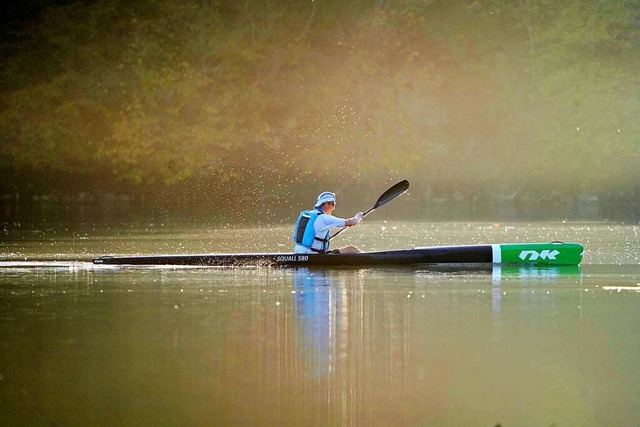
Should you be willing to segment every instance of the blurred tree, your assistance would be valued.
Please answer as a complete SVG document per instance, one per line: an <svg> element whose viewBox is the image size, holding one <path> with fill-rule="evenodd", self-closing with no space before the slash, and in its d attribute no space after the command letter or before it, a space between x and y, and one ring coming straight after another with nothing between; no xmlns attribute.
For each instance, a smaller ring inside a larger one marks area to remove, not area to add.
<svg viewBox="0 0 640 427"><path fill-rule="evenodd" d="M27 176L41 191L91 189L166 193L172 189L181 199L259 200L249 207L260 210L260 200L331 182L359 182L376 188L399 177L413 178L423 197L475 199L496 189L503 194L542 194L551 187L568 196L587 191L634 191L638 186L638 141L640 10L638 1L472 0L456 2L406 0L302 1L145 1L101 0L93 2L72 2L47 8L15 38L1 42L8 54L0 67L0 168L8 178L2 185L2 191L24 184L17 178ZM46 176L67 177L50 182Z"/></svg>

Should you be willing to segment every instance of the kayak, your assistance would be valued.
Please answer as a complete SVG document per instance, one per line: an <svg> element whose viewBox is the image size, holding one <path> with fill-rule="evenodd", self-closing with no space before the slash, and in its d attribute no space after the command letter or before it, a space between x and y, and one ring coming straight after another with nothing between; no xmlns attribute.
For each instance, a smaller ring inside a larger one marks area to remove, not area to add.
<svg viewBox="0 0 640 427"><path fill-rule="evenodd" d="M575 243L553 242L543 243L439 246L399 250L365 252L354 254L315 254L269 253L213 254L177 255L104 256L92 260L95 265L136 265L140 266L169 265L194 266L260 266L299 267L398 266L426 264L455 264L459 265L474 264L514 264L534 266L578 266L582 260L584 249L582 245Z"/></svg>

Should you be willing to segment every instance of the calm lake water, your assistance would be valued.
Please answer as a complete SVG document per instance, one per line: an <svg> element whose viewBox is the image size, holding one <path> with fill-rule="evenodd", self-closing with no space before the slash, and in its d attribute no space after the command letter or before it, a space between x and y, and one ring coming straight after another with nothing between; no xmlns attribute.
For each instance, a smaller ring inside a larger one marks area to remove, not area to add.
<svg viewBox="0 0 640 427"><path fill-rule="evenodd" d="M132 268L92 266L90 258L107 254L234 252L283 252L289 250L289 227L238 228L182 227L166 224L126 224L115 226L5 226L0 251L0 425L282 425L629 426L640 426L640 225L601 223L446 223L370 222L341 234L340 243L353 243L368 251L418 246L564 240L583 243L587 249L581 268L494 268L467 270L445 270L426 267L329 270L250 268Z"/></svg>

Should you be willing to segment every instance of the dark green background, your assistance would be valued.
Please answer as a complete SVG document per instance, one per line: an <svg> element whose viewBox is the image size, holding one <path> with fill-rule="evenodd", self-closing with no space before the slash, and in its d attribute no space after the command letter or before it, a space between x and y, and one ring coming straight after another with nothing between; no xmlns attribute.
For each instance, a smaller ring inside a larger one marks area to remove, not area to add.
<svg viewBox="0 0 640 427"><path fill-rule="evenodd" d="M471 217L638 219L640 201L640 1L587 0L371 1L136 1L100 0L94 1L9 2L2 5L2 58L0 68L0 187L4 218L14 218L26 205L54 203L54 210L76 210L69 203L109 203L110 198L132 202L135 209L192 212L235 219L258 215L278 220L289 212L309 207L318 192L332 188L343 198L342 209L364 210L388 186L405 177L412 182L410 215L430 216L426 206Z"/></svg>

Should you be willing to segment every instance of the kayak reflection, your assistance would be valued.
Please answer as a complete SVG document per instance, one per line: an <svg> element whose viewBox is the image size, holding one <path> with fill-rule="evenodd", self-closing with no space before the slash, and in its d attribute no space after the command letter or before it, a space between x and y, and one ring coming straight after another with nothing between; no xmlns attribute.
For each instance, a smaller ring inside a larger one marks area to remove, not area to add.
<svg viewBox="0 0 640 427"><path fill-rule="evenodd" d="M581 274L581 267L577 266L550 266L538 267L493 265L491 270L492 278L492 310L494 314L498 314L501 310L502 306L502 300L504 295L503 282L507 282L510 280L515 280L520 288L528 285L537 287L556 283L562 278L571 277L579 277ZM539 297L534 293L528 295L529 298Z"/></svg>
<svg viewBox="0 0 640 427"><path fill-rule="evenodd" d="M344 270L332 270L300 268L292 271L294 288L293 301L295 337L300 355L309 366L307 372L316 378L326 377L338 368L338 364L347 357L348 347L351 351L364 345L363 337L367 336L366 342L374 343L375 337L367 335L377 331L368 321L368 317L377 306L388 308L394 306L394 323L410 316L409 312L398 312L397 301L391 301L395 288L390 284L386 295L370 292L366 304L364 296L365 283L371 281L372 271L364 269ZM473 266L463 266L437 265L425 266L419 270L405 268L389 269L378 272L387 277L410 275L414 277L416 284L420 286L426 284L419 278L433 274L437 277L473 277L491 288L491 311L494 316L500 314L506 289L513 285L525 299L554 298L546 294L530 292L534 288L553 286L564 279L581 276L581 268L577 266L557 266L537 267L480 264Z"/></svg>

